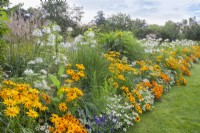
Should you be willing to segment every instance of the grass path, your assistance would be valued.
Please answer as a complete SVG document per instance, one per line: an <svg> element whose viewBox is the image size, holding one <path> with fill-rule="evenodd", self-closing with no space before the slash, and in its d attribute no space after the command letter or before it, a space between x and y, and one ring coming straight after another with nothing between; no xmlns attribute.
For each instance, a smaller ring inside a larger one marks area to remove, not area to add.
<svg viewBox="0 0 200 133"><path fill-rule="evenodd" d="M192 75L193 76L185 78L187 79L187 86L176 86L172 87L170 92L162 96L160 101L155 103L155 108L150 112L145 113L141 117L141 121L137 124L129 129L127 133L200 133L200 64L195 64L191 70Z"/></svg>

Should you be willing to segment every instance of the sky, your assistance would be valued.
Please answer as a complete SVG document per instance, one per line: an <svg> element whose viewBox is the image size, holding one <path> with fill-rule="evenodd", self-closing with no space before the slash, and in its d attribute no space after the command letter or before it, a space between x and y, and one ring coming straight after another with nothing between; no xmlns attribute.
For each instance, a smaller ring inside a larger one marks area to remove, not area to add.
<svg viewBox="0 0 200 133"><path fill-rule="evenodd" d="M84 17L81 22L85 23L90 22L96 15L98 11L102 11L105 13L105 17L108 17L115 13L119 13L119 12L128 14L133 19L137 18L146 20L148 24L156 24L163 25L167 20L171 20L175 22L181 21L183 19L187 19L190 17L196 16L198 20L199 18L200 20L200 0L65 0L72 5L78 6L82 6L83 8L84 13ZM40 6L40 0L10 0L10 2L14 5L18 3L24 3L24 8L32 7L36 7Z"/></svg>

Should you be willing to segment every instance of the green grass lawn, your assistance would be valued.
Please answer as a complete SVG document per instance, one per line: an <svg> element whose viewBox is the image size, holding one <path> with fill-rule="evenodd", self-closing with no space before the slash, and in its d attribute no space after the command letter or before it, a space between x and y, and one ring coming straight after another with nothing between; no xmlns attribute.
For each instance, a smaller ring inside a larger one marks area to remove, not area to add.
<svg viewBox="0 0 200 133"><path fill-rule="evenodd" d="M191 70L192 75L193 76L185 78L187 79L187 86L176 86L172 87L170 92L166 94L164 94L161 98L161 100L155 103L155 108L150 112L145 113L141 117L141 121L134 126L129 129L127 133L200 133L200 64L195 64Z"/></svg>

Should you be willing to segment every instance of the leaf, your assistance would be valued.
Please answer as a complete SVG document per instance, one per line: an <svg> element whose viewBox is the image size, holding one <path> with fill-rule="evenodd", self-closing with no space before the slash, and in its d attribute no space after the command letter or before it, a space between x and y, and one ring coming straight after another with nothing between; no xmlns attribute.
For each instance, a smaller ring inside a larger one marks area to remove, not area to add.
<svg viewBox="0 0 200 133"><path fill-rule="evenodd" d="M61 67L60 65L58 72L58 76L61 77L65 70L63 64Z"/></svg>
<svg viewBox="0 0 200 133"><path fill-rule="evenodd" d="M58 97L54 97L53 96L52 101L56 102L60 102L60 99Z"/></svg>
<svg viewBox="0 0 200 133"><path fill-rule="evenodd" d="M58 90L60 87L60 83L56 76L50 74L49 77L53 83L57 88Z"/></svg>

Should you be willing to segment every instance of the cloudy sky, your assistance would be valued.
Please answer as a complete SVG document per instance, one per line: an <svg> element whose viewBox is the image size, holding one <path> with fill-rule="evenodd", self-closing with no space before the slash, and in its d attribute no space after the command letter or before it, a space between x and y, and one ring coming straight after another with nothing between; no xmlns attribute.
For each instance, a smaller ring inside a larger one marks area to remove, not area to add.
<svg viewBox="0 0 200 133"><path fill-rule="evenodd" d="M166 20L172 20L176 22L181 20L184 19L195 16L199 19L200 19L200 0L65 0L72 4L74 4L77 6L83 6L84 15L83 22L88 22L92 20L98 11L103 11L106 17L114 13L118 13L119 12L129 14L133 19L136 18L145 19L150 24L154 23L163 25ZM32 7L36 7L40 5L40 0L10 0L12 4L16 4L20 2L23 3L25 8L32 6Z"/></svg>

